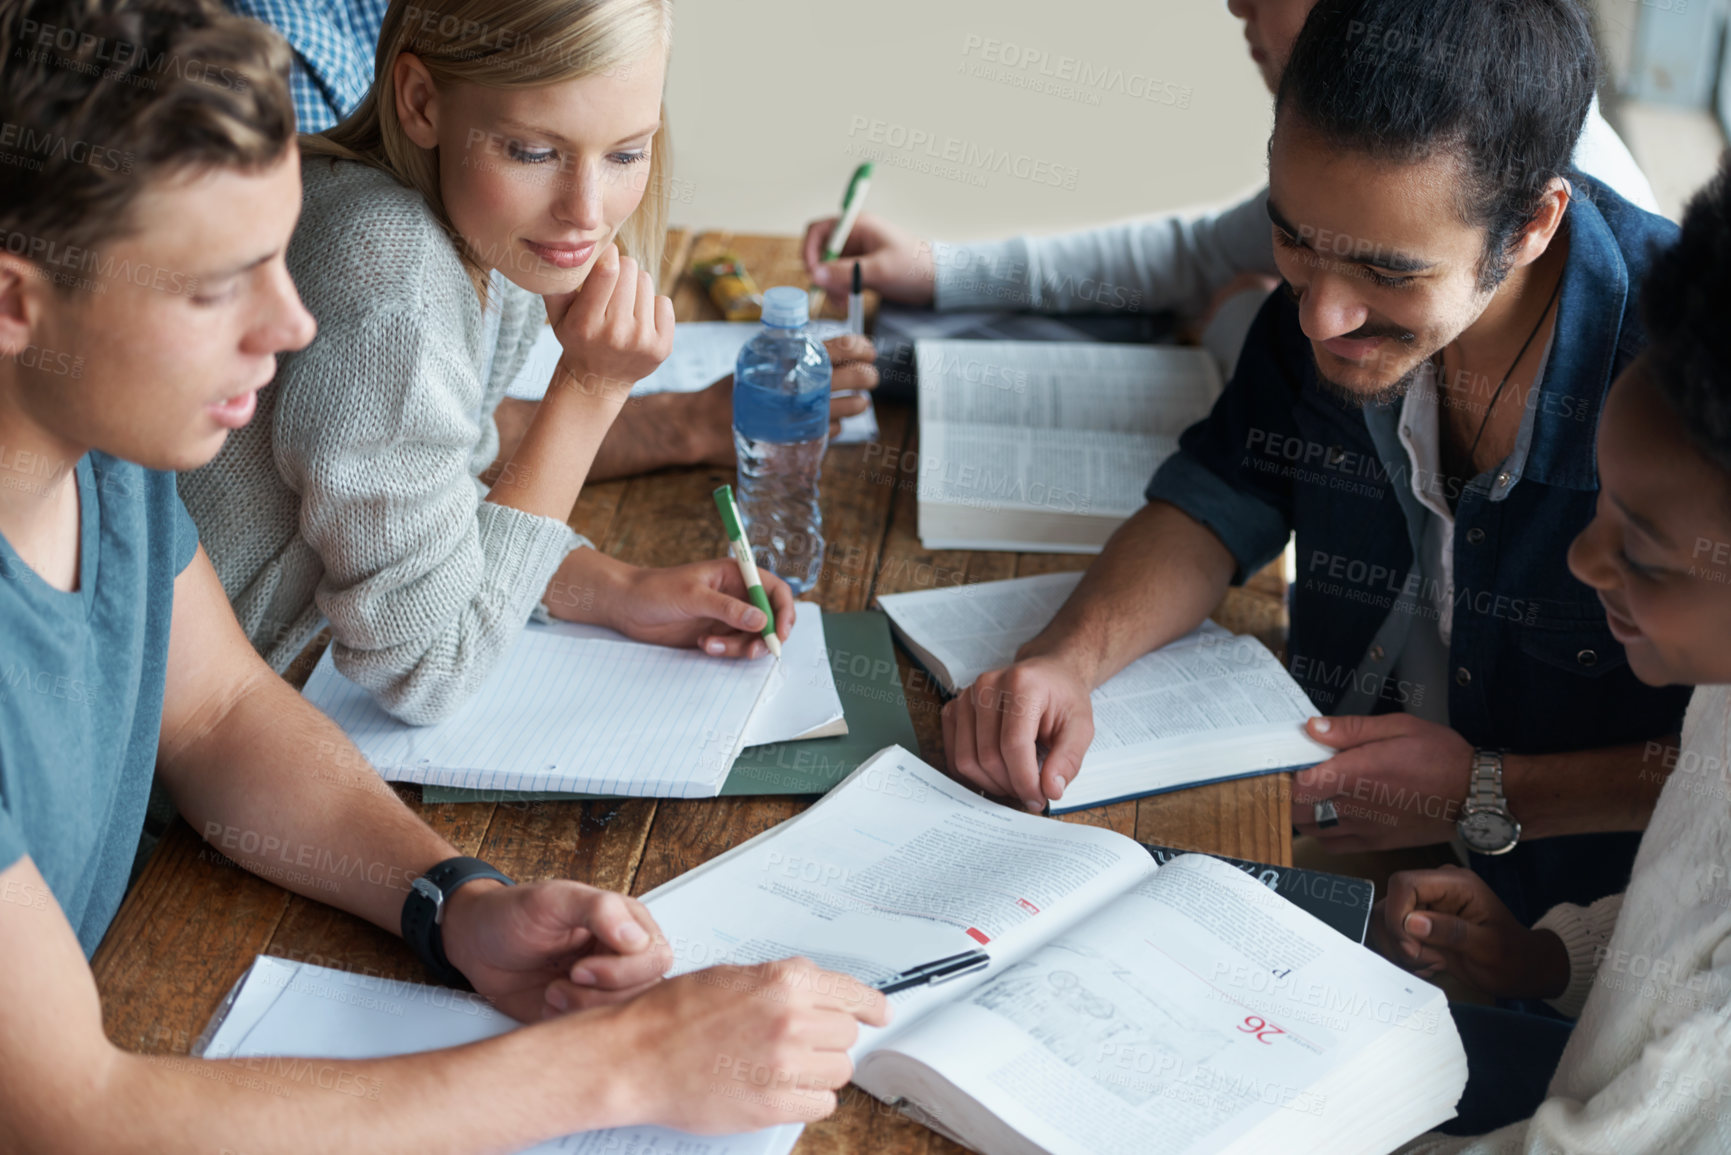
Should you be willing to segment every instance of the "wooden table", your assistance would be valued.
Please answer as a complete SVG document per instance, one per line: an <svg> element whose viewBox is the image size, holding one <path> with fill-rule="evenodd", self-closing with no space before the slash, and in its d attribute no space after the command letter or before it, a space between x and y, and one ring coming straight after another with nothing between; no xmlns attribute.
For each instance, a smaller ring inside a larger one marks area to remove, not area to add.
<svg viewBox="0 0 1731 1155"><path fill-rule="evenodd" d="M420 982L425 976L400 941L347 914L293 894L238 868L176 820L122 907L93 960L109 1036L118 1046L143 1053L185 1053L226 992L259 953ZM518 879L565 877L640 895L804 809L809 799L791 797L421 805L418 787L402 786L397 792L462 853L479 855ZM911 411L906 404L879 404L880 441L833 448L824 465L822 501L829 558L812 598L831 611L862 610L879 594L1086 567L1079 556L924 550L917 539L915 479L901 462L918 444ZM1288 776L1278 775L1201 788L1080 812L1064 819L1104 826L1149 841L1287 864L1291 855ZM733 480L730 468L681 469L585 488L571 523L610 554L640 565L671 565L723 553L708 494L716 485ZM808 1128L799 1152L947 1152L961 1149L849 1087L835 1116ZM794 239L671 232L664 269L684 270L694 255L736 252L761 286L806 283ZM1223 625L1281 648L1285 624L1281 580L1272 571L1231 592L1214 615ZM942 766L940 702L926 676L897 655L923 758ZM680 320L716 319L719 314L689 277L680 277L672 295ZM289 675L299 685L311 668L305 657Z"/></svg>

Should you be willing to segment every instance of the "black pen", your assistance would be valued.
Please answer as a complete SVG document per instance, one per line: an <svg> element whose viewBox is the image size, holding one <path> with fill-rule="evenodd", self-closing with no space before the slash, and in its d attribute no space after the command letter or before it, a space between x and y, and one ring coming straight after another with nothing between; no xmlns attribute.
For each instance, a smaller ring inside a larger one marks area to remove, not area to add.
<svg viewBox="0 0 1731 1155"><path fill-rule="evenodd" d="M865 333L864 318L863 285L861 262L856 260L853 264L851 278L851 286L847 301L847 330L852 333L861 335Z"/></svg>
<svg viewBox="0 0 1731 1155"><path fill-rule="evenodd" d="M890 994L921 985L933 985L951 980L986 968L990 962L988 952L976 949L928 962L901 972L875 985L875 989L884 994Z"/></svg>

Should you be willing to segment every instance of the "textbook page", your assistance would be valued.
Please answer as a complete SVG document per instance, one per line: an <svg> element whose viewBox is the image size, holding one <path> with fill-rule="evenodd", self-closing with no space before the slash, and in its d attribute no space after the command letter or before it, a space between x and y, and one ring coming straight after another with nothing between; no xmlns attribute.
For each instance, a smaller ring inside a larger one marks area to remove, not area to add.
<svg viewBox="0 0 1731 1155"><path fill-rule="evenodd" d="M1079 583L1081 572L1048 574L1006 581L966 584L905 593L880 595L877 600L910 644L927 654L940 668L931 670L952 694L971 685L982 673L1011 663L1016 650L1046 627Z"/></svg>
<svg viewBox="0 0 1731 1155"><path fill-rule="evenodd" d="M954 693L972 684L984 672L1012 664L1016 650L1046 627L1081 580L1081 572L1050 574L879 596L877 601L904 635L904 641L932 656L944 669L935 672L949 678L945 688ZM1210 619L1166 649L1204 638L1228 642L1237 637Z"/></svg>
<svg viewBox="0 0 1731 1155"><path fill-rule="evenodd" d="M1176 449L1178 434L1208 413L1222 388L1217 369L1204 351L1172 347L1003 341L919 341L915 344L922 440L917 493L921 502L1127 518L1144 504L1143 489L1159 464Z"/></svg>
<svg viewBox="0 0 1731 1155"><path fill-rule="evenodd" d="M679 322L675 327L673 348L668 358L650 375L638 381L632 390L634 397L663 392L696 392L733 373L740 349L763 328L759 322ZM526 362L508 388L507 395L515 399L537 401L544 396L562 351L550 325L543 326ZM864 413L843 419L840 434L831 440L833 445L873 440L879 431L874 409L869 407ZM848 331L842 322L819 320L811 324L813 335L822 342Z"/></svg>
<svg viewBox="0 0 1731 1155"><path fill-rule="evenodd" d="M1317 709L1270 651L1254 637L1234 635L1210 621L1207 626L1139 658L1095 690L1091 696L1096 733L1088 753L1102 763L1115 751L1155 742L1168 743L1194 736L1216 741L1223 732L1285 724L1300 728ZM1330 756L1328 748L1312 743L1315 751Z"/></svg>
<svg viewBox="0 0 1731 1155"><path fill-rule="evenodd" d="M982 947L990 953L992 968L978 976L895 994L891 1036L929 1008L1008 965L1155 869L1152 860L1138 844L1110 830L1046 819L985 801L896 745L881 751L805 812L645 896L647 907L671 934L676 974L720 963L749 964L803 954L824 967L871 983L921 963ZM855 1054L874 1046L887 1032L865 1028Z"/></svg>
<svg viewBox="0 0 1731 1155"><path fill-rule="evenodd" d="M1078 773L1052 812L1059 813L1203 782L1310 766L1333 756L1334 751L1311 738L1303 725L1317 710L1269 650L1252 636L1237 636L1217 627L1212 631L1199 630L1138 659L1090 694L1095 733Z"/></svg>
<svg viewBox="0 0 1731 1155"><path fill-rule="evenodd" d="M909 1094L940 1117L965 1115L905 1061L921 1064L1040 1150L1066 1155L1388 1149L1450 1116L1465 1081L1465 1060L1442 992L1344 938L1230 866L1200 854L1172 860L1090 919L925 1019L861 1062L855 1080L873 1094L895 1098ZM1351 1067L1355 1085L1328 1078Z"/></svg>
<svg viewBox="0 0 1731 1155"><path fill-rule="evenodd" d="M245 1059L237 1078L256 1077L263 1090L309 1083L360 1097L377 1091L358 1075L345 1087L334 1069L309 1060L379 1058L463 1045L499 1035L520 1025L473 994L357 974L261 955L231 997L230 1007L199 1053L208 1060ZM787 1155L803 1129L797 1124L733 1136L696 1136L657 1127L622 1128L576 1134L526 1149L535 1155Z"/></svg>
<svg viewBox="0 0 1731 1155"><path fill-rule="evenodd" d="M526 628L478 692L445 721L424 728L403 724L378 707L367 692L338 673L328 648L305 685L305 696L334 720L387 780L495 790L546 790L656 797L706 797L715 795L738 753L747 723L775 676L774 659L721 660L690 650L571 636L533 627Z"/></svg>

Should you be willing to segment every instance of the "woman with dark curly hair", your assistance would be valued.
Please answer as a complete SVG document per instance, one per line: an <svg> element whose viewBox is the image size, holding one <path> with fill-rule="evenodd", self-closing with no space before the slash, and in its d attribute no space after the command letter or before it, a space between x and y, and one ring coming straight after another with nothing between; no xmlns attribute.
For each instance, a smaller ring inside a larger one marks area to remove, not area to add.
<svg viewBox="0 0 1731 1155"><path fill-rule="evenodd" d="M1687 210L1679 242L1654 261L1642 306L1651 343L1612 386L1598 433L1598 513L1570 549L1570 569L1595 591L1636 675L1649 685L1696 684L1679 748L1650 743L1654 774L1671 773L1639 851L1628 890L1586 906L1559 905L1530 930L1520 926L1476 874L1455 868L1394 876L1377 924L1390 957L1426 975L1452 970L1500 997L1546 997L1559 1011L1580 1016L1536 1112L1474 1140L1426 1136L1406 1150L1425 1154L1602 1151L1623 1154L1731 1151L1731 883L1731 328L1731 168L1729 163ZM1465 1105L1485 1077L1504 1083L1544 1072L1472 1070Z"/></svg>

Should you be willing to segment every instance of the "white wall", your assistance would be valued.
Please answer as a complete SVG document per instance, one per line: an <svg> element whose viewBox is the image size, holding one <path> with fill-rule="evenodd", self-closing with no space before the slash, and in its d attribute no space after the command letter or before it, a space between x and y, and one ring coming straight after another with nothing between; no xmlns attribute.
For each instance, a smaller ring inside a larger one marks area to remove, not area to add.
<svg viewBox="0 0 1731 1155"><path fill-rule="evenodd" d="M1067 227L1171 208L1220 202L1262 182L1270 102L1245 48L1240 27L1218 0L679 0L668 101L675 154L674 224L789 235L811 218L835 211L849 174L861 158L879 161L869 208L926 235L961 240ZM1035 83L1064 85L1068 94L1036 91Z"/></svg>

